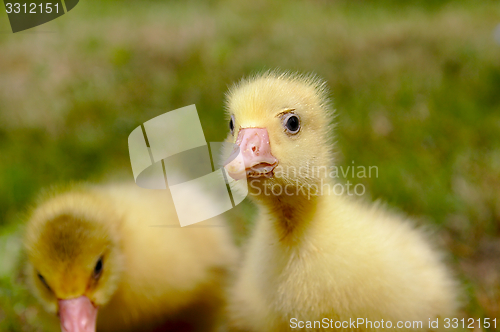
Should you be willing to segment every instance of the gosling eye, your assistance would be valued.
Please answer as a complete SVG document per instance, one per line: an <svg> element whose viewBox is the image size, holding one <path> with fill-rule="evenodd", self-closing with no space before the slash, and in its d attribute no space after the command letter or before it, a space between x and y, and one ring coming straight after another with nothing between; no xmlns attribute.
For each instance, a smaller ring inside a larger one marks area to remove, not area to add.
<svg viewBox="0 0 500 332"><path fill-rule="evenodd" d="M300 130L300 120L298 116L296 114L292 113L287 113L289 114L286 114L283 120L283 123L285 127L285 130L290 134L297 134Z"/></svg>
<svg viewBox="0 0 500 332"><path fill-rule="evenodd" d="M39 279L50 292L51 290L51 289L43 276L39 273L37 273L37 275Z"/></svg>
<svg viewBox="0 0 500 332"><path fill-rule="evenodd" d="M99 279L102 274L103 268L103 259L104 258L100 257L95 266L93 271L93 275L92 275L95 280Z"/></svg>
<svg viewBox="0 0 500 332"><path fill-rule="evenodd" d="M232 135L234 135L234 124L235 122L234 115L231 115L231 120L230 118L229 126L231 134Z"/></svg>

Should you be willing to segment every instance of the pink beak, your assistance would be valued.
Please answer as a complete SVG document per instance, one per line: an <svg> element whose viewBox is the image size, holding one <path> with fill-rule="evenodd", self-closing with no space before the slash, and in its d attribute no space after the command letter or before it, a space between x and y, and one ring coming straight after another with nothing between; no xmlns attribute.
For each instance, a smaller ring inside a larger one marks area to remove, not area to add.
<svg viewBox="0 0 500 332"><path fill-rule="evenodd" d="M240 149L235 150L224 166L231 177L236 180L248 177L271 177L273 169L277 166L278 161L271 153L270 143L268 133L265 128L246 128L240 129L236 143ZM240 153L242 158L238 158Z"/></svg>
<svg viewBox="0 0 500 332"><path fill-rule="evenodd" d="M98 310L86 296L79 296L81 297L67 300L59 300L59 312L62 332L96 332L96 326L97 312Z"/></svg>

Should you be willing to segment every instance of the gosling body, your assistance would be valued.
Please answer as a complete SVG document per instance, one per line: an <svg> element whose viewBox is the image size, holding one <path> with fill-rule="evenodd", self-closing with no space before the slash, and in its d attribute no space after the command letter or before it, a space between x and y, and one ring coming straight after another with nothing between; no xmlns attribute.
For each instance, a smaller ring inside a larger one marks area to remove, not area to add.
<svg viewBox="0 0 500 332"><path fill-rule="evenodd" d="M49 312L60 314L63 331L172 331L213 331L220 322L220 315L225 299L225 283L236 255L236 251L224 222L218 218L185 228L179 226L170 194L166 191L140 189L134 184L115 184L99 186L79 186L50 196L34 209L26 228L25 244L29 260L28 269L28 280L35 294ZM83 305L90 311L99 311L94 326L80 322L90 317L66 304L70 300L87 298L91 304ZM61 313L67 312L68 317L64 322ZM213 223L220 226L206 226Z"/></svg>
<svg viewBox="0 0 500 332"><path fill-rule="evenodd" d="M391 330L428 330L429 319L452 317L457 307L456 293L457 287L439 252L427 240L428 234L416 228L412 222L378 204L370 204L334 193L335 182L319 169L333 165L331 152L332 114L324 82L312 76L273 72L269 72L242 81L230 90L227 102L231 131L228 141L239 145L245 169L230 159L225 167L234 180L246 175L250 195L260 209L255 227L245 250L243 262L231 294L229 325L231 331L273 332L280 331L323 331L339 329L345 331L379 331L381 321L391 321ZM351 324L335 325L335 322L350 322L359 318L380 324ZM397 322L421 321L423 326L398 327Z"/></svg>

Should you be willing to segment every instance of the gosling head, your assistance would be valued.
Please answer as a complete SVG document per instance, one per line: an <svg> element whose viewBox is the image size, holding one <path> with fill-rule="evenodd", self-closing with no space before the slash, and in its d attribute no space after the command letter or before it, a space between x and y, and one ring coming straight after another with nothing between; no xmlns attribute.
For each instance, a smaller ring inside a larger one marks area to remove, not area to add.
<svg viewBox="0 0 500 332"><path fill-rule="evenodd" d="M95 332L98 307L107 303L116 289L122 265L122 260L116 236L109 221L116 216L96 198L73 193L50 199L38 207L33 213L27 226L25 241L25 245L29 261L28 268L29 281L35 293L49 312L57 313L60 319L62 332Z"/></svg>
<svg viewBox="0 0 500 332"><path fill-rule="evenodd" d="M330 165L331 159L331 125L332 116L325 83L314 76L285 73L268 72L262 75L243 80L230 89L227 95L227 110L230 132L227 140L237 145L239 149L235 151L234 155L239 153L241 158L229 159L225 167L231 177L235 179L247 178L250 184L249 189L261 188L266 185L289 185L312 184L319 181L320 175L313 171L314 167Z"/></svg>

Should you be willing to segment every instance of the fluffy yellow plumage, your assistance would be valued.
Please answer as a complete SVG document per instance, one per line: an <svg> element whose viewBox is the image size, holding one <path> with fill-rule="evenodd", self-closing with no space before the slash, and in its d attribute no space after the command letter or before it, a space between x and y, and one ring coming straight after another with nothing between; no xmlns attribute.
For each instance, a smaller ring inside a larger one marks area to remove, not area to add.
<svg viewBox="0 0 500 332"><path fill-rule="evenodd" d="M98 308L97 331L146 331L154 328L158 331L184 330L189 331L212 331L218 323L219 314L224 302L224 291L226 276L235 257L235 250L227 228L214 226L206 227L212 220L184 228L178 227L177 217L168 191L144 190L134 185L115 184L104 186L83 186L50 196L34 210L26 228L25 245L29 259L28 270L29 281L35 293L49 311L60 314L64 331L92 331L92 324L83 320L91 320ZM174 227L149 227L168 223Z"/></svg>
<svg viewBox="0 0 500 332"><path fill-rule="evenodd" d="M241 331L268 332L300 330L319 331L333 328L322 320L347 321L361 318L373 321L392 321L395 332L397 321L422 321L424 331L428 326L428 320L452 316L457 306L455 282L441 260L440 254L431 247L424 233L403 217L390 212L378 204L371 205L328 191L335 184L324 169L331 165L330 139L332 115L323 82L315 77L284 73L270 72L242 81L229 91L227 105L232 131L227 140L239 144L245 167L249 192L261 209L253 234L249 241L242 267L232 293L229 322L230 330ZM226 167L230 175L236 179L241 178L241 171L232 160ZM344 326L345 331L375 331L374 325Z"/></svg>

